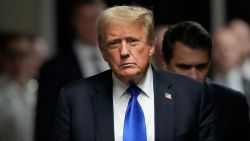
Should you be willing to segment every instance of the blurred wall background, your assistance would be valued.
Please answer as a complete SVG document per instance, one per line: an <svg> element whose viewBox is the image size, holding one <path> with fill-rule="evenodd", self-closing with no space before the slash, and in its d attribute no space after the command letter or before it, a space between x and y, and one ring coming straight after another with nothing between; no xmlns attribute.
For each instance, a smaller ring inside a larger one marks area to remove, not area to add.
<svg viewBox="0 0 250 141"><path fill-rule="evenodd" d="M66 44L71 40L70 17L73 0L4 0L0 0L0 29L3 30L33 32L43 36L48 42L50 49L49 55L52 56ZM222 25L234 18L242 18L248 22L250 21L249 10L250 1L224 0L168 0L164 1L144 0L105 0L108 6L124 4L130 4L132 3L142 5L154 10L156 24L171 24L183 20L195 20L201 23L207 30L211 31L217 27Z"/></svg>
<svg viewBox="0 0 250 141"><path fill-rule="evenodd" d="M0 21L0 26L5 30L9 30L28 31L34 31L38 30L37 28L40 24L41 18L40 20L39 16L41 13L41 7L36 1L32 0L21 0L23 1L17 0L1 0L0 3L0 8L1 10L0 15L1 23Z"/></svg>
<svg viewBox="0 0 250 141"><path fill-rule="evenodd" d="M14 31L30 33L34 33L44 37L50 47L49 54L51 57L55 52L56 40L55 21L56 23L55 14L55 1L53 0L0 0L0 30L7 31Z"/></svg>

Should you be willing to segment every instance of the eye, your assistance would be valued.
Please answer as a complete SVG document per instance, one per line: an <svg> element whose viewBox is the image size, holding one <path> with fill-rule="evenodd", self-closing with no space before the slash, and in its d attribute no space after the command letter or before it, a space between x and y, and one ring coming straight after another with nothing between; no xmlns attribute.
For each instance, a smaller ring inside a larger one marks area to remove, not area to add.
<svg viewBox="0 0 250 141"><path fill-rule="evenodd" d="M127 41L129 45L133 46L137 46L139 44L139 40L135 38L128 38Z"/></svg>
<svg viewBox="0 0 250 141"><path fill-rule="evenodd" d="M181 64L177 64L177 67L183 70L187 70L191 68L193 66L189 65Z"/></svg>
<svg viewBox="0 0 250 141"><path fill-rule="evenodd" d="M109 42L108 43L108 47L113 48L117 48L118 47L120 42L118 41L120 40L114 40Z"/></svg>
<svg viewBox="0 0 250 141"><path fill-rule="evenodd" d="M200 64L196 66L198 70L203 70L207 68L208 67L208 63L202 63L204 64Z"/></svg>

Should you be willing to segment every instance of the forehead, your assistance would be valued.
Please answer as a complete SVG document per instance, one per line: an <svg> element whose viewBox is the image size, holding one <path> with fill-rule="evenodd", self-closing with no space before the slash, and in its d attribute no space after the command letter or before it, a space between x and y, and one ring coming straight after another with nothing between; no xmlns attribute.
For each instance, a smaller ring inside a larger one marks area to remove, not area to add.
<svg viewBox="0 0 250 141"><path fill-rule="evenodd" d="M173 56L171 60L177 63L197 64L201 63L205 63L209 61L208 50L203 48L192 48L187 45L184 44L180 42L176 42L174 46L175 46L173 52Z"/></svg>
<svg viewBox="0 0 250 141"><path fill-rule="evenodd" d="M87 4L82 4L76 7L75 12L74 10L75 17L76 17L80 18L79 17L83 18L88 17L96 17L97 19L98 14L102 11L103 7L101 4L97 3L91 3Z"/></svg>
<svg viewBox="0 0 250 141"><path fill-rule="evenodd" d="M117 22L112 22L108 23L105 30L105 34L107 38L120 37L132 36L136 36L145 37L145 32L143 24L140 22L129 22L115 21Z"/></svg>

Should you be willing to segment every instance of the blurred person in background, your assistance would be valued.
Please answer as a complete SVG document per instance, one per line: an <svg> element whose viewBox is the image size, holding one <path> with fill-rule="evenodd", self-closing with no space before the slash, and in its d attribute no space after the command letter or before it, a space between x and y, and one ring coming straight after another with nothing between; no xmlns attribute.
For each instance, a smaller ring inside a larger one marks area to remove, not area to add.
<svg viewBox="0 0 250 141"><path fill-rule="evenodd" d="M248 102L249 105L250 103L250 66L250 29L249 24L245 21L241 19L234 19L229 22L229 27L236 36L238 41L239 46L242 48L243 53L242 58L243 58L242 63L240 67L242 76L244 89L244 94L245 92Z"/></svg>
<svg viewBox="0 0 250 141"><path fill-rule="evenodd" d="M168 29L168 25L159 25L155 27L156 42L155 51L155 52L151 59L152 64L157 68L163 70L165 70L165 67L166 65L163 59L162 50L162 43L164 34L167 30Z"/></svg>
<svg viewBox="0 0 250 141"><path fill-rule="evenodd" d="M109 68L107 63L103 59L100 51L97 44L97 38L96 21L97 17L99 14L105 7L104 3L99 0L84 0L86 1L79 2L74 9L73 20L72 22L73 26L73 30L75 34L75 37L73 43L73 50L75 54L74 54L76 58L78 61L82 76L87 77L94 75L108 69Z"/></svg>
<svg viewBox="0 0 250 141"><path fill-rule="evenodd" d="M48 57L49 52L48 49L48 45L46 41L43 37L37 36L36 35L33 39L34 53L35 54L33 54L35 58L34 57L34 61L37 61L35 62L33 67L36 73L35 76L36 80L37 79L39 78L41 66L45 63L47 59L48 61L49 55Z"/></svg>
<svg viewBox="0 0 250 141"><path fill-rule="evenodd" d="M215 113L214 117L215 119L215 134L218 141L233 141L237 140L244 141L249 141L250 129L249 117L248 116L249 108L246 101L246 98L239 92L215 83L209 80L206 80L208 75L211 63L212 40L210 35L199 23L192 21L185 21L176 24L172 26L170 26L164 37L163 44L163 53L164 59L166 63L166 70L184 75L205 83L212 97L213 105Z"/></svg>
<svg viewBox="0 0 250 141"><path fill-rule="evenodd" d="M36 121L36 141L44 141L50 138L54 114L58 95L61 88L68 83L75 80L88 77L96 74L109 68L107 63L103 59L97 45L97 38L96 23L97 17L102 10L106 7L104 2L100 0L84 0L80 1L76 1L74 5L71 24L74 31L74 35L71 46L66 46L67 50L64 52L59 54L54 58L46 63L42 68L41 73L39 79L38 101Z"/></svg>
<svg viewBox="0 0 250 141"><path fill-rule="evenodd" d="M211 56L211 52L212 44L211 38L209 34L201 25L196 22L190 21L185 21L172 25L166 33L163 40L163 57L166 64L166 69L172 71L179 73L200 81L204 81L208 75L211 64L210 60Z"/></svg>
<svg viewBox="0 0 250 141"><path fill-rule="evenodd" d="M214 47L214 48L212 52L212 57L213 67L211 73L211 78L215 81L221 84L229 87L239 91L246 95L248 100L249 99L250 91L250 81L243 76L242 73L241 68L243 63L245 59L246 50L244 48L240 42L239 44L239 39L235 33L230 28L226 27L223 27L218 29L213 33Z"/></svg>
<svg viewBox="0 0 250 141"><path fill-rule="evenodd" d="M249 25L246 21L239 19L233 19L233 20L229 22L229 27L237 37L239 45L244 49L242 49L243 53L244 58L245 57L243 61L244 61L242 65L242 71L243 75L246 79L250 80L250 47L250 29Z"/></svg>
<svg viewBox="0 0 250 141"><path fill-rule="evenodd" d="M0 58L2 62L2 71L0 74L0 132L0 141L33 141L34 133L33 135L34 127L34 121L36 101L37 92L38 84L35 79L39 72L40 67L43 61L41 59L37 59L39 52L37 52L38 47L36 46L38 45L37 41L38 37L31 35L20 33L4 33L1 38L0 51Z"/></svg>

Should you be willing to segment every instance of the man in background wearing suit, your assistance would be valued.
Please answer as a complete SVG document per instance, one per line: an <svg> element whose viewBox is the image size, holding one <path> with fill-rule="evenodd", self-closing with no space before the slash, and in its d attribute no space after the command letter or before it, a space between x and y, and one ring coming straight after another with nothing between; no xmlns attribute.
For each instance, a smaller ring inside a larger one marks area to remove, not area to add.
<svg viewBox="0 0 250 141"><path fill-rule="evenodd" d="M202 84L194 80L187 77L163 71L155 70L149 63L150 57L154 54L155 41L153 19L153 12L142 7L134 6L115 6L103 11L97 20L98 38L100 49L104 58L108 63L111 69L97 75L73 83L65 87L61 92L57 108L55 125L53 135L53 141L117 141L178 141L214 141L213 116L213 112L209 98Z"/></svg>
<svg viewBox="0 0 250 141"><path fill-rule="evenodd" d="M209 34L199 23L191 21L184 21L171 26L165 34L163 41L163 54L166 65L167 70L181 74L206 83L213 99L213 101L215 112L215 134L218 141L249 141L249 119L248 114L249 108L247 104L246 99L241 93L225 87L214 83L209 80L206 80L209 71L211 60L212 40Z"/></svg>
<svg viewBox="0 0 250 141"><path fill-rule="evenodd" d="M40 76L39 81L38 100L36 122L36 141L44 141L51 136L51 132L52 126L58 95L61 88L68 83L75 80L88 77L108 69L108 65L103 59L100 51L97 46L97 41L96 20L99 13L105 8L105 4L98 0L88 0L80 1L78 0L74 5L72 17L72 21L71 21L74 31L74 38L72 41L71 45L65 44L58 49L58 54L52 59L48 62L42 67Z"/></svg>

